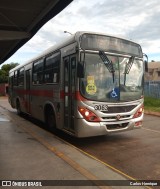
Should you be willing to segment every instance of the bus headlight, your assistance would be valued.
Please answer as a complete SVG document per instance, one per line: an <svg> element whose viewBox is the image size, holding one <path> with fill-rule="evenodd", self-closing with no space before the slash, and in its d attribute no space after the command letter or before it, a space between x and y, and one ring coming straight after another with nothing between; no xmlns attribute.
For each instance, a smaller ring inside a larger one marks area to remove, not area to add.
<svg viewBox="0 0 160 189"><path fill-rule="evenodd" d="M79 111L86 121L93 122L100 122L100 118L94 113L90 110L89 110L86 108L82 107L78 107L78 111Z"/></svg>

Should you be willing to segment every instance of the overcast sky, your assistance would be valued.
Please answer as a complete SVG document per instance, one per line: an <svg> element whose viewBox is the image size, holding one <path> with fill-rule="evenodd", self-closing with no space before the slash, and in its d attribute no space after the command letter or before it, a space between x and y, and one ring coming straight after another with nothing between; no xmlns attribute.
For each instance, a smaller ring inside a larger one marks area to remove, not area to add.
<svg viewBox="0 0 160 189"><path fill-rule="evenodd" d="M92 31L106 33L115 35L119 35L133 40L137 42L142 46L143 52L149 56L149 61L153 60L160 61L160 0L152 0L148 1L144 0L82 0L73 0L73 2L60 13L43 26L36 34L33 38L20 49L9 59L4 63L8 63L15 62L22 63L34 57L43 51L52 46L58 43L69 36L69 34L64 33L64 29L74 34L77 31Z"/></svg>

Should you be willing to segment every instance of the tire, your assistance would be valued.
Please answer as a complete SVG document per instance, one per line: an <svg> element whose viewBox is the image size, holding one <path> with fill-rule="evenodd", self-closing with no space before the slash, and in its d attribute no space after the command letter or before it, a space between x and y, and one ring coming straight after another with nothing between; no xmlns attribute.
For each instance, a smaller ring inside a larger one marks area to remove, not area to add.
<svg viewBox="0 0 160 189"><path fill-rule="evenodd" d="M46 112L46 124L48 129L52 132L56 132L57 128L56 130L56 121L54 112L52 108L49 108Z"/></svg>
<svg viewBox="0 0 160 189"><path fill-rule="evenodd" d="M19 100L17 100L16 104L17 114L21 116L22 114L21 108Z"/></svg>

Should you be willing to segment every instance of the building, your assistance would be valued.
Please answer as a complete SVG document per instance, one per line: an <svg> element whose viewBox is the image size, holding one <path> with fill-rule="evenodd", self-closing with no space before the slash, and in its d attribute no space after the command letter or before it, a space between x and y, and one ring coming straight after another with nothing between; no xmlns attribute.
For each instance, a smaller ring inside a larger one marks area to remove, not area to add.
<svg viewBox="0 0 160 189"><path fill-rule="evenodd" d="M8 90L8 84L4 83L0 83L0 96L7 96Z"/></svg>
<svg viewBox="0 0 160 189"><path fill-rule="evenodd" d="M145 74L145 80L148 81L160 81L160 61L155 62L153 61L154 62L149 62L148 65L148 73Z"/></svg>

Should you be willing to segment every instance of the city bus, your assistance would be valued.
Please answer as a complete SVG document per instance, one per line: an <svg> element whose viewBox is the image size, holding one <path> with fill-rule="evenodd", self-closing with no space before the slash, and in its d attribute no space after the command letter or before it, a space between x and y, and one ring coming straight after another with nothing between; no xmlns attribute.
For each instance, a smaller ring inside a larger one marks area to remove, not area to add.
<svg viewBox="0 0 160 189"><path fill-rule="evenodd" d="M60 44L50 48L38 56L24 63L19 65L10 71L9 76L9 101L12 107L17 109L17 114L25 113L45 123L46 127L53 131L60 129L67 133L76 137L88 137L108 134L131 130L142 127L144 111L143 103L144 99L144 79L145 65L144 56L140 45L130 40L114 36L101 33L79 31Z"/></svg>

